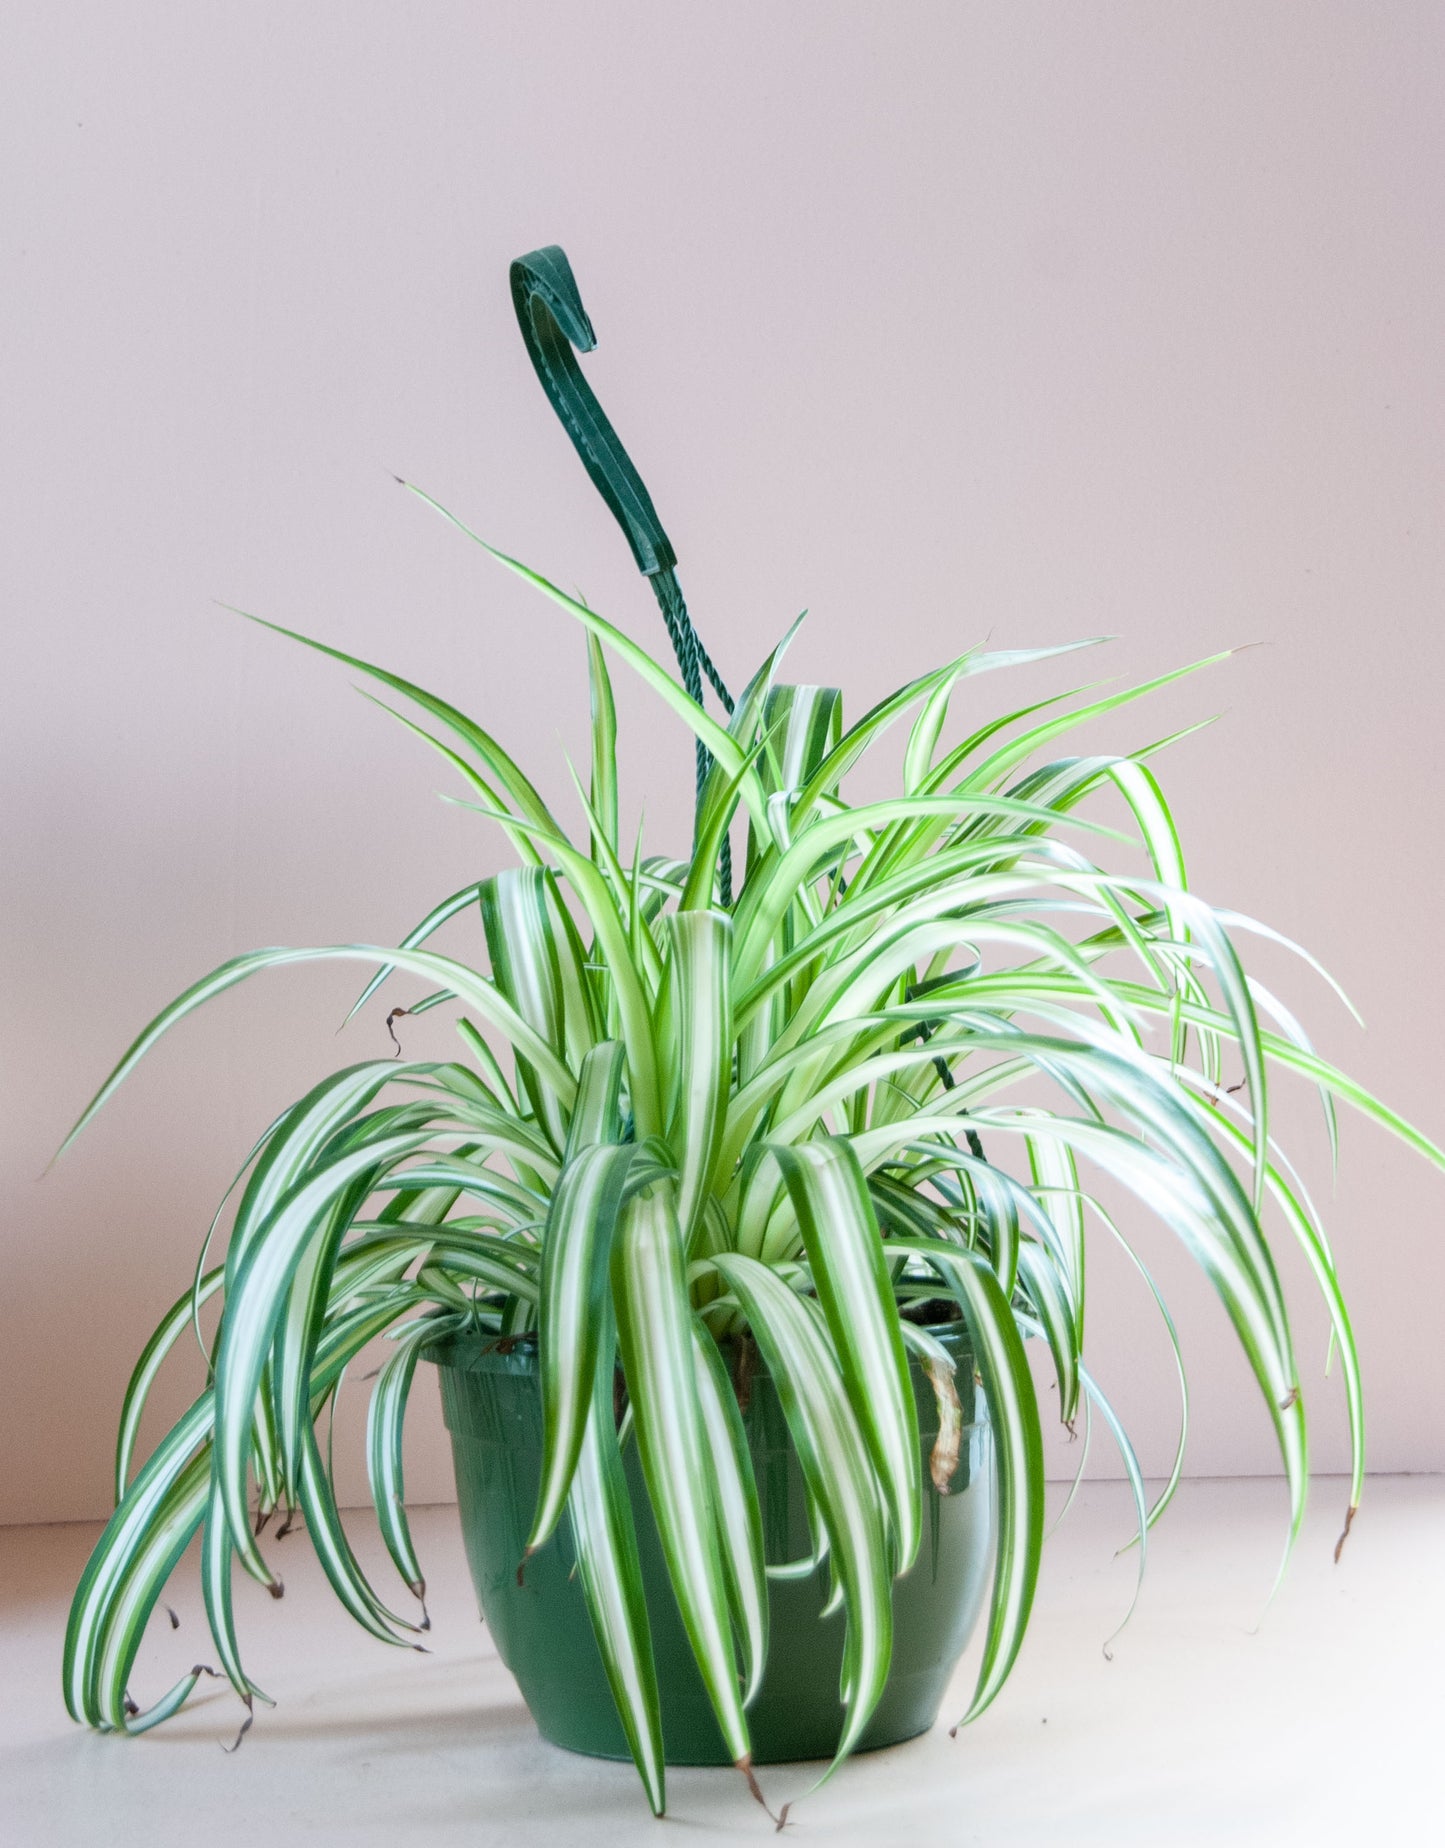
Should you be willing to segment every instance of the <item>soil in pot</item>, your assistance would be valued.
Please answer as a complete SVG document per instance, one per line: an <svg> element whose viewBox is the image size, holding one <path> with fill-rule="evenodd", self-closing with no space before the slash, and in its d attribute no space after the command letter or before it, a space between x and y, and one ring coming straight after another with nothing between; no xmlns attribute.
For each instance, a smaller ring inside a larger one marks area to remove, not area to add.
<svg viewBox="0 0 1445 1848"><path fill-rule="evenodd" d="M482 1615L544 1738L575 1752L625 1760L629 1755L587 1612L565 1516L549 1543L528 1561L522 1585L516 1579L539 1487L542 1445L540 1388L535 1348L529 1339L510 1345L481 1334L451 1338L426 1352L439 1368L445 1417L452 1439L464 1541ZM993 1527L992 1459L985 1407L961 1324L931 1329L958 1358L955 1378L964 1416L958 1458L944 1495L933 1484L930 1467L939 1423L932 1384L915 1359L912 1366L924 1487L923 1539L915 1566L894 1584L895 1637L890 1678L858 1749L874 1749L915 1736L934 1725L951 1672L968 1641L986 1593ZM841 1609L823 1619L828 1573L821 1567L802 1577L771 1578L770 1645L765 1678L748 1714L756 1764L831 1757L840 1738L843 1710L838 1694L845 1624ZM675 1605L633 1443L624 1452L642 1565L661 1700L665 1756L672 1765L730 1763ZM757 1479L768 1565L804 1560L810 1551L803 1479L771 1378L755 1363L740 1397Z"/></svg>

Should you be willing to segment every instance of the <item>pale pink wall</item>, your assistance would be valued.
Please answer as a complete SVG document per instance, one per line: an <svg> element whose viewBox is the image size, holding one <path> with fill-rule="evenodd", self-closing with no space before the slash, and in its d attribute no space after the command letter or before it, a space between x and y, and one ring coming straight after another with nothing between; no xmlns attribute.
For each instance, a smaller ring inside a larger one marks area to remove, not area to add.
<svg viewBox="0 0 1445 1848"><path fill-rule="evenodd" d="M1305 975L1262 961L1307 1011L1325 1048L1441 1135L1442 470L1441 11L1437 5L479 5L185 8L142 1L12 13L4 64L3 501L6 510L4 1258L0 1519L62 1519L101 1511L119 1391L150 1324L183 1283L214 1199L270 1114L334 1062L387 1049L378 1024L334 1041L351 974L281 974L226 1000L167 1044L54 1174L35 1178L87 1093L143 1020L181 985L244 946L397 936L439 895L497 862L486 826L434 801L442 770L348 689L348 676L219 611L217 597L310 629L449 692L518 744L560 800L585 713L578 637L391 484L402 471L659 644L652 602L539 394L510 317L507 259L549 239L570 249L603 344L588 372L642 465L676 541L698 622L735 681L806 603L796 674L842 681L853 704L967 643L1039 644L1106 630L1124 639L1086 671L1144 675L1236 641L1269 643L1097 735L1127 747L1207 712L1225 716L1168 765L1200 889L1307 938L1359 1000L1367 1037ZM1438 1470L1445 1408L1433 1329L1444 1294L1445 1180L1352 1122L1330 1223L1360 1322L1377 1468ZM1271 1470L1270 1437L1213 1301L1185 1283L1179 1305L1197 1394L1196 1471ZM1096 1362L1159 1470L1173 1431L1167 1358L1135 1289L1108 1301L1095 1292ZM655 840L684 829L690 755L676 727L628 688L622 706ZM412 1490L448 1492L435 1424L418 1431ZM1321 1465L1344 1460L1335 1382L1315 1393ZM1304 1355L1323 1359L1322 1318L1304 1310Z"/></svg>

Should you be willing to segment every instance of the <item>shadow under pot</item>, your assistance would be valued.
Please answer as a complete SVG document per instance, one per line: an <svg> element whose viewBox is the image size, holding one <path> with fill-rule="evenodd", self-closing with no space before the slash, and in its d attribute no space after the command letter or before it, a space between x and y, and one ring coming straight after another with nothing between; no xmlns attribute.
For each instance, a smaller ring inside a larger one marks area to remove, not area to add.
<svg viewBox="0 0 1445 1848"><path fill-rule="evenodd" d="M575 1752L612 1759L630 1758L578 1577L568 1518L527 1565L522 1585L516 1580L540 1485L542 1425L539 1371L534 1338L507 1344L481 1333L452 1337L425 1350L439 1370L444 1412L453 1447L463 1537L481 1613L541 1732L548 1741ZM990 1430L965 1331L957 1323L929 1329L957 1361L954 1377L963 1413L957 1458L941 1494L932 1477L939 1420L932 1382L910 1356L922 1461L923 1535L916 1562L893 1586L894 1642L888 1682L857 1748L866 1751L898 1743L930 1729L985 1598L992 1547L994 1496ZM799 1576L770 1576L770 1642L763 1684L747 1711L755 1764L831 1758L840 1740L844 1711L839 1694L845 1621L841 1608L824 1617L829 1574L825 1565ZM731 1763L678 1613L633 1442L623 1460L637 1535L659 1688L665 1757L672 1766ZM775 1387L753 1349L754 1368L741 1397L760 1504L768 1567L806 1561L811 1550L804 1480Z"/></svg>

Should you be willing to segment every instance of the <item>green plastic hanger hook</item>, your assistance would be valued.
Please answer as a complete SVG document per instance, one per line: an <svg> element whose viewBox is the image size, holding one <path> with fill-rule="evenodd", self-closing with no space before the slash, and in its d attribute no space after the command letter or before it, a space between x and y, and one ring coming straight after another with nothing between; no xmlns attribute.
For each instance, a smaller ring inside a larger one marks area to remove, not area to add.
<svg viewBox="0 0 1445 1848"><path fill-rule="evenodd" d="M510 276L513 299L522 334L540 382L593 481L622 528L641 572L650 577L676 566L676 554L660 522L648 492L577 363L574 351L588 353L596 347L596 336L582 302L569 261L561 247L552 244L513 261Z"/></svg>
<svg viewBox="0 0 1445 1848"><path fill-rule="evenodd" d="M513 261L509 269L512 298L523 338L542 387L593 482L620 525L641 572L650 580L662 612L687 692L702 705L704 673L729 714L735 704L694 629L675 574L676 553L658 517L646 487L582 373L575 354L593 351L597 343L569 261L560 245L544 246ZM729 850L725 841L720 866L721 902L730 904L731 871ZM696 779L699 804L711 759L699 740L696 750Z"/></svg>

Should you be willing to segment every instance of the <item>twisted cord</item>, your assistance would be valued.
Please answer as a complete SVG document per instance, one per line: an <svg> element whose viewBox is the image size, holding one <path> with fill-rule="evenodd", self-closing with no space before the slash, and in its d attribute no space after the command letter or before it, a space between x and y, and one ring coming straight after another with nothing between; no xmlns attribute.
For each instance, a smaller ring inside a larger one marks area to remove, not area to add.
<svg viewBox="0 0 1445 1848"><path fill-rule="evenodd" d="M735 702L707 652L703 643L694 630L693 635L697 656L703 671L714 689L726 712L730 715L735 711Z"/></svg>
<svg viewBox="0 0 1445 1848"><path fill-rule="evenodd" d="M728 713L734 711L734 702L716 668L696 634L675 575L670 569L652 574L650 579L677 659L685 689L701 708L704 703L702 677L704 671ZM700 814L704 790L713 759L701 739L695 740L695 823ZM724 909L732 904L732 868L730 840L724 833L718 860L719 894Z"/></svg>

